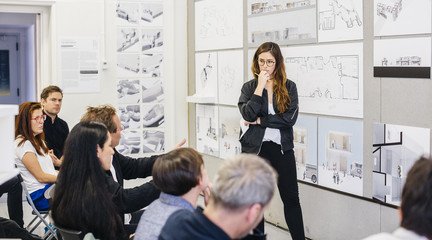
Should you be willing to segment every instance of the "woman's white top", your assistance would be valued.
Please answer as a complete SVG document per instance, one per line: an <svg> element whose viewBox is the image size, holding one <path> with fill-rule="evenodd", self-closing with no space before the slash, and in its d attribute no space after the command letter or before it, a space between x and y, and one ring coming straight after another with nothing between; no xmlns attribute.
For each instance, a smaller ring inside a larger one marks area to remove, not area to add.
<svg viewBox="0 0 432 240"><path fill-rule="evenodd" d="M271 128L267 127L264 135L263 142L266 141L272 141L280 145L281 143L281 136L280 131L279 129ZM273 107L273 104L269 103L268 106L268 113L273 115L276 114Z"/></svg>
<svg viewBox="0 0 432 240"><path fill-rule="evenodd" d="M48 154L44 154L43 156L39 155L36 150L33 146L30 141L26 140L21 146L18 146L19 142L23 139L19 137L15 141L15 163L20 172L20 173L29 192L30 193L36 191L45 187L46 183L40 183L28 170L25 166L22 161L23 157L27 152L34 153L36 156L41 168L44 172L48 174L57 175L57 171L55 170L54 165L51 158Z"/></svg>

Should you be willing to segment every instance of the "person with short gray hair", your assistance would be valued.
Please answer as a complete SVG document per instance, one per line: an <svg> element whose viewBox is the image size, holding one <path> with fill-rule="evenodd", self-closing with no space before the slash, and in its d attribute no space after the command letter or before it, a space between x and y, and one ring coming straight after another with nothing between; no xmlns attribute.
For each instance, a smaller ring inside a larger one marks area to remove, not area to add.
<svg viewBox="0 0 432 240"><path fill-rule="evenodd" d="M273 168L264 160L257 155L247 154L241 154L226 160L216 174L211 193L209 202L203 213L199 210L192 212L185 210L180 210L172 214L163 228L159 239L166 240L177 239L175 240L189 239L212 240L237 239L244 237L261 221L265 209L270 202L274 194L277 180L277 175Z"/></svg>

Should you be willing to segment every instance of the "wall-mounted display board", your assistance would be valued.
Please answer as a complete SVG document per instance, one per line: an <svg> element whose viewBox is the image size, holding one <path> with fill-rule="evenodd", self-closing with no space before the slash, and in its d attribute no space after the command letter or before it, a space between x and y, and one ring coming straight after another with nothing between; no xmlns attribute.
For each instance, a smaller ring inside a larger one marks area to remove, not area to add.
<svg viewBox="0 0 432 240"><path fill-rule="evenodd" d="M257 76L253 75L251 68L253 60L254 55L257 49L255 48L250 48L249 50L248 48L247 67L246 65L247 71L247 77L246 81L250 80L256 77Z"/></svg>
<svg viewBox="0 0 432 240"><path fill-rule="evenodd" d="M349 43L345 44L338 44L314 46L295 46L281 49L285 58L285 62L287 77L296 83L299 97L300 108L300 112L360 118L363 118L363 43Z"/></svg>
<svg viewBox="0 0 432 240"><path fill-rule="evenodd" d="M244 73L243 54L243 50L235 50L233 51L224 51L218 52L218 103L221 104L228 105L237 106L238 101L243 83L244 83Z"/></svg>
<svg viewBox="0 0 432 240"><path fill-rule="evenodd" d="M264 42L271 41L282 45L310 43L316 42L317 38L316 31L316 2L312 0L295 1L283 0L277 1L263 0L248 0L248 47L256 47Z"/></svg>
<svg viewBox="0 0 432 240"><path fill-rule="evenodd" d="M312 116L303 114L299 114L297 121L293 128L294 140L293 138L294 146L294 150L296 162L297 170L297 179L308 182L315 183L315 185L318 181L318 160L317 156L318 146L318 119L316 116Z"/></svg>
<svg viewBox="0 0 432 240"><path fill-rule="evenodd" d="M219 157L219 135L218 110L218 106L196 104L196 136L197 144L196 148L199 152L217 157Z"/></svg>
<svg viewBox="0 0 432 240"><path fill-rule="evenodd" d="M239 48L243 47L243 1L221 0L216 1L212 0L204 0L195 2L195 51L222 49L235 48Z"/></svg>
<svg viewBox="0 0 432 240"><path fill-rule="evenodd" d="M117 43L116 47L117 55L117 83L118 111L122 125L125 130L117 150L123 154L138 155L163 152L165 148L164 124L165 120L164 103L163 72L164 47L163 30L163 2L159 0L148 2L136 0L117 0L116 5Z"/></svg>
<svg viewBox="0 0 432 240"><path fill-rule="evenodd" d="M431 66L431 37L420 37L418 38L388 39L380 39L374 40L374 77L389 77L412 78L430 78Z"/></svg>
<svg viewBox="0 0 432 240"><path fill-rule="evenodd" d="M326 42L352 40L363 39L363 1L341 0L318 0L318 38L319 42Z"/></svg>
<svg viewBox="0 0 432 240"><path fill-rule="evenodd" d="M373 148L373 198L380 201L396 205L400 205L402 189L409 171L416 160L423 155L430 156L430 129L379 123L374 123Z"/></svg>
<svg viewBox="0 0 432 240"><path fill-rule="evenodd" d="M207 98L211 98L211 103L215 103L217 101L218 71L218 59L217 61L218 56L217 52L205 52L201 53L196 53L195 56L195 97L200 98L206 97Z"/></svg>
<svg viewBox="0 0 432 240"><path fill-rule="evenodd" d="M220 158L224 159L241 153L241 145L239 141L240 127L239 122L241 118L240 112L237 107L219 106L219 118L220 134L219 138L220 148Z"/></svg>
<svg viewBox="0 0 432 240"><path fill-rule="evenodd" d="M361 196L363 195L363 123L359 120L348 120L333 118L318 117L318 172L319 180L317 184L330 188Z"/></svg>
<svg viewBox="0 0 432 240"><path fill-rule="evenodd" d="M431 33L431 0L374 0L374 35L377 36L401 35L412 34L418 34Z"/></svg>

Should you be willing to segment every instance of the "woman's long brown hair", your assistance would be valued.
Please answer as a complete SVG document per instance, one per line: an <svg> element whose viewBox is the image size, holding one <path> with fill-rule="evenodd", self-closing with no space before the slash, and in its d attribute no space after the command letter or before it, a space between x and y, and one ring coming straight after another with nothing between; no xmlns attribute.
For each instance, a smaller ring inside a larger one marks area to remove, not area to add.
<svg viewBox="0 0 432 240"><path fill-rule="evenodd" d="M15 138L21 135L23 139L18 143L18 147L19 146L23 145L26 140L30 141L33 146L39 155L43 156L41 155L48 153L48 149L44 142L45 138L44 133L39 134L35 136L34 135L32 130L31 123L32 114L35 110L42 109L41 103L37 102L23 102L19 107L19 113L16 118L15 125Z"/></svg>
<svg viewBox="0 0 432 240"><path fill-rule="evenodd" d="M273 73L274 79L274 92L276 101L277 108L281 114L287 110L291 100L289 94L288 90L286 86L287 79L285 70L284 59L281 52L280 48L277 43L269 42L265 42L259 46L254 55L252 64L251 69L254 76L260 72L258 61L258 57L261 53L268 52L275 58L275 68Z"/></svg>

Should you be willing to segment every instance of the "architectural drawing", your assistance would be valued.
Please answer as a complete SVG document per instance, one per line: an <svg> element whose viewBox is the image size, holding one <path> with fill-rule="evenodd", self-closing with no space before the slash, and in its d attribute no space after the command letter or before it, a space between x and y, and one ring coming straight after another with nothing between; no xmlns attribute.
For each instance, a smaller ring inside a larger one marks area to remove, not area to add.
<svg viewBox="0 0 432 240"><path fill-rule="evenodd" d="M318 37L320 42L322 42L362 39L363 37L363 8L362 1L338 0L321 0L318 5L319 9L319 18Z"/></svg>
<svg viewBox="0 0 432 240"><path fill-rule="evenodd" d="M420 37L422 38L390 39L378 39L374 41L374 77L380 77L430 78L431 57L430 53L431 49L431 37Z"/></svg>
<svg viewBox="0 0 432 240"><path fill-rule="evenodd" d="M217 157L219 157L219 141L218 137L219 135L218 112L218 108L214 106L206 105L196 104L196 129L197 149L199 152Z"/></svg>
<svg viewBox="0 0 432 240"><path fill-rule="evenodd" d="M135 25L139 23L139 4L137 3L131 3L117 2L116 8L116 12L118 19L118 24L121 25Z"/></svg>
<svg viewBox="0 0 432 240"><path fill-rule="evenodd" d="M129 80L125 79L127 80L120 80L117 85L117 92L118 102L120 103L124 103L135 104L140 103L140 85L139 80Z"/></svg>
<svg viewBox="0 0 432 240"><path fill-rule="evenodd" d="M135 129L140 128L140 117L141 119L140 105L128 105L126 106L120 106L119 109L119 115L120 119L123 129Z"/></svg>
<svg viewBox="0 0 432 240"><path fill-rule="evenodd" d="M144 130L143 133L143 153L155 153L164 152L165 150L165 142L164 133L163 131L153 130Z"/></svg>
<svg viewBox="0 0 432 240"><path fill-rule="evenodd" d="M217 62L218 54L215 52L209 52L205 53L196 53L195 56L195 95L205 97L212 97L217 98L218 74L218 67Z"/></svg>
<svg viewBox="0 0 432 240"><path fill-rule="evenodd" d="M396 0L394 1L389 3L385 3L379 2L376 4L376 12L377 16L386 19L390 18L391 20L396 21L399 15L402 10L402 0Z"/></svg>
<svg viewBox="0 0 432 240"><path fill-rule="evenodd" d="M164 122L164 105L162 104L153 104L149 105L143 105L142 110L142 120L143 126L144 128L149 127L157 127L161 126Z"/></svg>
<svg viewBox="0 0 432 240"><path fill-rule="evenodd" d="M316 5L310 5L309 7L296 9L291 11L280 11L270 14L262 14L255 16L248 16L248 42L249 47L257 47L262 43L268 41L272 41L281 45L309 43L316 42Z"/></svg>
<svg viewBox="0 0 432 240"><path fill-rule="evenodd" d="M216 1L210 0L202 0L204 1L195 2L195 50L199 51L202 50L223 49L228 48L238 48L242 47L243 39L242 33L243 31L243 1L220 0Z"/></svg>
<svg viewBox="0 0 432 240"><path fill-rule="evenodd" d="M374 35L377 36L402 35L413 34L424 34L431 33L431 0L418 0L414 1L406 0L374 0Z"/></svg>
<svg viewBox="0 0 432 240"><path fill-rule="evenodd" d="M218 52L218 95L219 103L222 104L237 106L238 100L244 80L243 51L239 50L233 51L224 51Z"/></svg>
<svg viewBox="0 0 432 240"><path fill-rule="evenodd" d="M135 52L136 52L140 49L133 48L133 46L137 46L139 41L139 37L138 30L135 28L119 28L117 34L117 52L123 52L127 50Z"/></svg>
<svg viewBox="0 0 432 240"><path fill-rule="evenodd" d="M140 73L140 59L139 54L118 54L117 57L117 62L118 70L117 72L119 77L128 76L135 76Z"/></svg>
<svg viewBox="0 0 432 240"><path fill-rule="evenodd" d="M354 194L359 195L363 195L363 128L362 120L347 120L319 117L318 122L318 173L319 179L318 184L327 187Z"/></svg>
<svg viewBox="0 0 432 240"><path fill-rule="evenodd" d="M407 174L416 160L421 156L430 154L430 129L412 127L379 123L374 123L373 153L373 198L385 202L396 205L400 205L401 195L402 189L406 179Z"/></svg>
<svg viewBox="0 0 432 240"><path fill-rule="evenodd" d="M162 47L164 42L163 37L163 31L160 29L155 29L157 30L151 29L144 29L142 30L141 39L141 49L143 52L147 52L151 50L154 51L163 51L159 48Z"/></svg>
<svg viewBox="0 0 432 240"><path fill-rule="evenodd" d="M116 149L119 153L127 155L140 154L141 152L141 135L140 131L133 130L131 131L124 131L122 132L120 142Z"/></svg>
<svg viewBox="0 0 432 240"><path fill-rule="evenodd" d="M159 3L143 3L139 6L141 7L139 18L140 22L141 25L146 26L162 26L163 24L163 3L161 2Z"/></svg>
<svg viewBox="0 0 432 240"><path fill-rule="evenodd" d="M345 44L330 46L295 47L282 49L285 57L285 64L288 78L296 82L300 104L300 108L302 112L356 117L362 117L362 67L361 44L353 43L355 44Z"/></svg>
<svg viewBox="0 0 432 240"><path fill-rule="evenodd" d="M141 80L142 96L142 103L152 103L157 102L159 103L163 101L164 97L164 92L162 83L161 79L143 79L145 80Z"/></svg>
<svg viewBox="0 0 432 240"><path fill-rule="evenodd" d="M163 63L162 65L163 59L163 54L159 53L156 53L152 54L145 54L141 56L143 56L142 63L142 73L143 73L145 77L158 77L162 76L162 69Z"/></svg>
<svg viewBox="0 0 432 240"><path fill-rule="evenodd" d="M316 4L316 0L278 0L274 1L268 0L248 0L248 16L266 13L269 13L283 11L287 11L292 10L296 8L304 7Z"/></svg>
<svg viewBox="0 0 432 240"><path fill-rule="evenodd" d="M294 146L294 150L296 162L297 172L297 179L313 183L318 183L318 168L317 149L318 151L317 143L318 133L317 126L318 122L317 117L304 114L299 114L297 121L293 128L294 140L293 138Z"/></svg>
<svg viewBox="0 0 432 240"><path fill-rule="evenodd" d="M239 141L239 137L240 131L239 121L241 117L240 113L237 107L227 107L219 106L219 119L220 135L219 139L220 149L220 158L224 159L241 153L241 145Z"/></svg>

